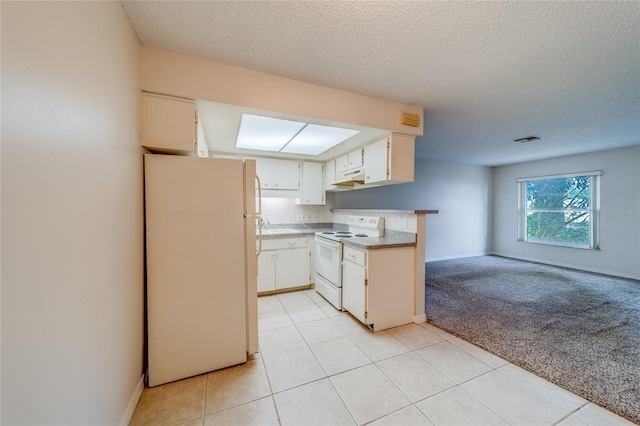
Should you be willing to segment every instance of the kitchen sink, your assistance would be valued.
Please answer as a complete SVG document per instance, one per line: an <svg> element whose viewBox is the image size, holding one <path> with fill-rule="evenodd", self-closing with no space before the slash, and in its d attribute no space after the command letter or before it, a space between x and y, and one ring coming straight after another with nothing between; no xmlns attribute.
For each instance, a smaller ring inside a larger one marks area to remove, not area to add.
<svg viewBox="0 0 640 426"><path fill-rule="evenodd" d="M299 233L300 231L295 229L283 228L279 228L277 229L263 229L263 234L267 235L272 234L280 234L295 233Z"/></svg>

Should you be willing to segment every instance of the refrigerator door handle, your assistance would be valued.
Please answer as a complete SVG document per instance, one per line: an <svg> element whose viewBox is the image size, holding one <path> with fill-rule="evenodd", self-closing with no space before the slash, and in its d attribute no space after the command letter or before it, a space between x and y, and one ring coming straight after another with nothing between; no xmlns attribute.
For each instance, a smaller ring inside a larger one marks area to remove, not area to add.
<svg viewBox="0 0 640 426"><path fill-rule="evenodd" d="M256 212L255 213L256 215L261 216L262 212L261 201L262 197L261 192L261 182L259 176L257 176L256 174L255 179L258 185L258 207Z"/></svg>
<svg viewBox="0 0 640 426"><path fill-rule="evenodd" d="M257 218L259 226L258 247L256 254L256 257L260 255L262 251L262 241L263 233L262 235L263 227L263 221L261 215L262 211L261 200L262 202L261 186L261 182L259 177L256 173L255 178L257 183L258 191L258 207L256 213Z"/></svg>
<svg viewBox="0 0 640 426"><path fill-rule="evenodd" d="M261 215L257 214L252 215L246 214L243 216L246 218L251 218L255 220L258 226L258 237L257 239L258 247L256 251L256 255L259 256L262 251L263 228Z"/></svg>
<svg viewBox="0 0 640 426"><path fill-rule="evenodd" d="M257 218L258 217L259 230L258 241L258 247L256 252L256 256L258 256L261 254L262 250L262 232L263 230L262 219L258 214Z"/></svg>
<svg viewBox="0 0 640 426"><path fill-rule="evenodd" d="M263 227L263 223L261 215L261 197L262 199L261 192L261 183L259 178L256 174L255 179L258 185L258 206L257 211L253 214L244 214L245 218L255 218L256 222L258 225L258 246L256 252L256 256L259 256L262 251Z"/></svg>

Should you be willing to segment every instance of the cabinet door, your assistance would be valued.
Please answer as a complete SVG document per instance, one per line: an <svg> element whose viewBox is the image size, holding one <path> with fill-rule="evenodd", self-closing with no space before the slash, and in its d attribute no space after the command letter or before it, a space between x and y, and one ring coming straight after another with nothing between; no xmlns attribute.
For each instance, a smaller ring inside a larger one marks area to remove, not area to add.
<svg viewBox="0 0 640 426"><path fill-rule="evenodd" d="M363 164L363 152L361 147L360 149L359 149L348 154L348 166L349 170L354 168L361 167Z"/></svg>
<svg viewBox="0 0 640 426"><path fill-rule="evenodd" d="M270 189L299 190L299 161L271 159L271 171L274 186Z"/></svg>
<svg viewBox="0 0 640 426"><path fill-rule="evenodd" d="M263 189L271 189L273 179L271 175L271 160L264 158L256 158L256 173L259 178L260 182L260 187Z"/></svg>
<svg viewBox="0 0 640 426"><path fill-rule="evenodd" d="M388 156L389 172L387 179L396 182L410 182L414 181L414 168L415 146L415 137L411 136L397 134L393 134L390 140L390 144Z"/></svg>
<svg viewBox="0 0 640 426"><path fill-rule="evenodd" d="M365 268L352 262L345 260L343 263L343 286L342 290L343 304L343 308L351 313L355 317L366 325L365 313L367 309L366 301Z"/></svg>
<svg viewBox="0 0 640 426"><path fill-rule="evenodd" d="M332 185L336 178L335 171L336 173L336 160L332 160L325 163L324 172L324 189L327 190L334 189L334 185Z"/></svg>
<svg viewBox="0 0 640 426"><path fill-rule="evenodd" d="M186 99L176 98L149 93L143 93L143 147L162 152L195 152L197 129L197 121L195 101Z"/></svg>
<svg viewBox="0 0 640 426"><path fill-rule="evenodd" d="M386 181L388 177L388 150L387 137L364 147L365 179L365 184L377 182Z"/></svg>
<svg viewBox="0 0 640 426"><path fill-rule="evenodd" d="M258 271L257 284L258 292L270 292L275 291L276 287L275 283L276 263L276 251L262 251L258 258Z"/></svg>
<svg viewBox="0 0 640 426"><path fill-rule="evenodd" d="M276 289L283 289L302 286L309 285L311 281L310 276L310 252L308 248L297 248L277 251L276 264Z"/></svg>
<svg viewBox="0 0 640 426"><path fill-rule="evenodd" d="M334 161L336 161L335 170L336 174L338 173L347 171L349 169L349 165L348 154L339 157Z"/></svg>
<svg viewBox="0 0 640 426"><path fill-rule="evenodd" d="M300 204L305 205L324 205L323 173L323 164L314 162L305 162L302 163L302 174L301 191Z"/></svg>

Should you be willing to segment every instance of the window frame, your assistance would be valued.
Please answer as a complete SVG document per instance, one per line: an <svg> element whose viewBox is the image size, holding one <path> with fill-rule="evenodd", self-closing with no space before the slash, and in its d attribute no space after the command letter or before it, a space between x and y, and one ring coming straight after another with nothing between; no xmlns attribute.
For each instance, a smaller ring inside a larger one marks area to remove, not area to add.
<svg viewBox="0 0 640 426"><path fill-rule="evenodd" d="M550 175L522 178L517 178L516 180L518 187L518 221L517 241L527 243L545 245L592 250L600 250L599 231L600 203L600 177L602 174L602 170L564 174ZM537 181L575 178L577 177L589 177L589 219L590 239L589 244L574 244L567 242L547 240L533 240L528 238L527 233L527 213L526 186L528 182Z"/></svg>

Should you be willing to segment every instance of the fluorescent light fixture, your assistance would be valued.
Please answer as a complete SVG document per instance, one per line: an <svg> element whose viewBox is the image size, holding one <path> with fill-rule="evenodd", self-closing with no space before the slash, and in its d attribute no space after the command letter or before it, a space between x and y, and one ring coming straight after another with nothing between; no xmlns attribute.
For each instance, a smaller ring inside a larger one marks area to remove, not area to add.
<svg viewBox="0 0 640 426"><path fill-rule="evenodd" d="M247 114L243 114L236 144L236 148L270 151L278 151L298 133L304 127L306 123Z"/></svg>
<svg viewBox="0 0 640 426"><path fill-rule="evenodd" d="M349 129L313 124L308 124L294 121L251 115L243 113L236 146L238 148L309 155L318 155L357 134L358 130Z"/></svg>
<svg viewBox="0 0 640 426"><path fill-rule="evenodd" d="M312 155L317 155L327 150L360 132L356 130L341 128L312 124L308 124L304 129L293 138L286 146L281 149L281 152Z"/></svg>

